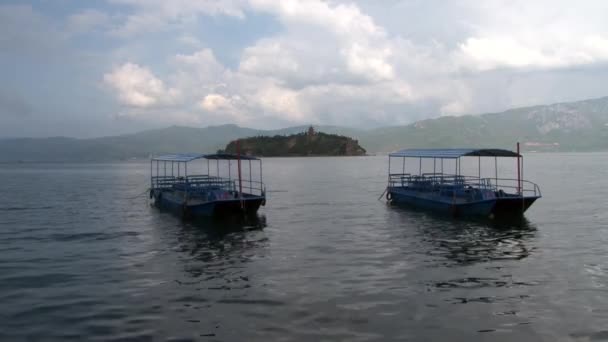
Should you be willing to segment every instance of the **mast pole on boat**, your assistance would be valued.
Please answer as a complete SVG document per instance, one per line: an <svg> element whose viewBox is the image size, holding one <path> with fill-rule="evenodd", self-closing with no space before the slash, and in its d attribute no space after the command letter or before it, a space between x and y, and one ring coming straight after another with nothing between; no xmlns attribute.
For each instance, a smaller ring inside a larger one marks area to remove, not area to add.
<svg viewBox="0 0 608 342"><path fill-rule="evenodd" d="M242 186L241 167L241 163L240 152L241 154L240 147L240 140L237 139L236 143L237 157L238 172L239 190L239 198L242 198ZM241 201L241 205L243 204Z"/></svg>
<svg viewBox="0 0 608 342"><path fill-rule="evenodd" d="M495 155L495 183L496 191L498 191L498 173L497 162L497 158Z"/></svg>
<svg viewBox="0 0 608 342"><path fill-rule="evenodd" d="M521 179L520 160L520 144L521 143L517 142L517 190L518 194L521 194Z"/></svg>
<svg viewBox="0 0 608 342"><path fill-rule="evenodd" d="M185 189L184 206L187 206L188 200L188 191L189 187L188 182L187 176L188 177L187 167L188 163L186 160L184 163L184 175Z"/></svg>
<svg viewBox="0 0 608 342"><path fill-rule="evenodd" d="M455 204L457 183L458 173L458 164L459 158L456 158L455 161L455 171L454 182L452 188L452 209L454 205Z"/></svg>
<svg viewBox="0 0 608 342"><path fill-rule="evenodd" d="M523 184L525 180L524 175L524 158L522 154L521 161L521 185L522 197L524 193L524 184Z"/></svg>
<svg viewBox="0 0 608 342"><path fill-rule="evenodd" d="M391 172L391 157L389 153L388 171L388 184L390 184Z"/></svg>

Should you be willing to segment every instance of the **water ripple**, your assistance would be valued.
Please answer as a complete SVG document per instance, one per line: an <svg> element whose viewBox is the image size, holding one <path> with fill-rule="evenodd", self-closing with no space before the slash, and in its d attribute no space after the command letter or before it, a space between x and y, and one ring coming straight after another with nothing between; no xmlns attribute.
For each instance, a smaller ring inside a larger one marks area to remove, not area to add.
<svg viewBox="0 0 608 342"><path fill-rule="evenodd" d="M606 252L608 227L604 221L606 180L589 170L602 170L607 155L571 156L541 154L527 157L527 175L541 181L545 197L530 210L527 221L509 222L450 220L428 213L394 207L377 200L385 181L385 157L265 159L268 188L288 190L273 193L257 218L246 222L206 220L188 223L150 206L147 198L134 198L148 186L148 163L0 166L7 182L0 183L0 194L17 193L14 198L0 197L0 323L0 340L204 341L273 340L423 341L542 340L606 341L605 321L608 315ZM567 182L574 173L580 181L577 185Z"/></svg>

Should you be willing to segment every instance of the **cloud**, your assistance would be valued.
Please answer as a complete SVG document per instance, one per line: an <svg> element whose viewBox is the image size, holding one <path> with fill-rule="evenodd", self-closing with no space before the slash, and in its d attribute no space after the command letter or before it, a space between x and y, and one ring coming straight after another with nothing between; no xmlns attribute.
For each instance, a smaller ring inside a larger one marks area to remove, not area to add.
<svg viewBox="0 0 608 342"><path fill-rule="evenodd" d="M134 81L110 81L117 89L116 83L132 85L120 87L119 95L125 104L151 107L160 104L156 99L169 86L182 96L174 105L182 110L199 111L199 116L212 120L230 120L249 125L325 123L340 124L347 122L355 125L380 124L384 122L405 123L411 120L409 113L400 106L413 104L417 101L432 103L444 101L451 104L444 109L456 112L456 100L449 88L438 92L436 82L451 83L437 76L444 68L432 54L437 52L435 48L420 48L405 39L388 36L387 32L353 4L330 4L320 0L275 2L263 0L250 0L250 10L276 15L286 28L283 32L262 39L244 48L238 66L231 68L219 62L211 49L204 48L191 54L177 54L171 58L171 70L164 82L154 77L149 71L121 70L120 74L146 74L136 78L131 76L124 79L155 79L136 84L154 85L153 90L143 92L141 86L133 87ZM461 101L458 110L463 111L468 103ZM430 71L436 79L432 81L425 79ZM411 80L425 84L414 87Z"/></svg>
<svg viewBox="0 0 608 342"><path fill-rule="evenodd" d="M319 123L366 127L407 123L424 118L502 110L510 107L606 95L604 81L608 73L608 39L607 2L587 0L573 4L564 0L463 1L349 0L175 0L107 0L104 5L90 4L68 7L58 13L36 3L29 5L0 5L0 37L3 74L18 75L5 89L27 100L27 108L43 108L46 81L67 86L53 92L73 100L57 101L58 112L87 113L100 122L117 113L123 121L147 127L177 123L206 125L232 122L255 127L275 127L296 124ZM86 111L88 104L82 97L68 96L75 89L96 98L100 107L96 114ZM108 93L95 94L100 80ZM18 102L3 100L14 108L19 108Z"/></svg>
<svg viewBox="0 0 608 342"><path fill-rule="evenodd" d="M0 5L0 51L0 56L5 55L14 55L22 58L27 57L47 60L51 57L62 54L66 48L67 38L68 35L61 31L56 24L44 16L38 13L30 5Z"/></svg>
<svg viewBox="0 0 608 342"><path fill-rule="evenodd" d="M321 38L321 48L323 48L322 42L325 41L328 46L332 46L332 52L337 50L340 54L334 56L342 59L346 71L356 76L371 80L384 80L394 78L393 67L388 59L391 55L390 42L387 41L386 33L383 28L377 25L372 18L366 15L354 4L338 4L334 6L319 0L304 1L288 0L278 2L270 0L250 0L253 9L274 14L288 27L287 35L296 38L310 37L311 29L321 31L313 38ZM309 51L315 51L313 46L308 46ZM304 39L310 43L310 39Z"/></svg>
<svg viewBox="0 0 608 342"><path fill-rule="evenodd" d="M109 26L111 22L111 17L106 13L99 10L93 9L87 9L78 13L70 15L67 20L67 31L77 34L87 33L97 29L101 29L105 28Z"/></svg>
<svg viewBox="0 0 608 342"><path fill-rule="evenodd" d="M165 87L164 83L153 74L146 68L133 63L126 63L121 66L116 68L111 72L104 75L104 80L106 84L113 88L116 93L123 104L134 107L139 107L143 108L170 103L175 100L179 93L176 89Z"/></svg>
<svg viewBox="0 0 608 342"><path fill-rule="evenodd" d="M476 14L471 17L472 30L467 38L460 42L452 57L458 60L464 68L477 71L485 71L503 68L518 70L543 70L568 68L608 62L608 23L602 18L608 9L608 3L601 1L582 1L573 6L571 2L561 1L531 1L516 0L506 5L498 1L476 2L470 4L471 11Z"/></svg>
<svg viewBox="0 0 608 342"><path fill-rule="evenodd" d="M169 25L180 25L190 22L195 21L199 15L216 16L222 15L240 18L244 18L243 6L243 2L238 0L174 0L170 1L160 0L110 0L111 3L128 6L134 9L134 13L127 16L123 24L112 31L119 36L128 37L136 35L165 29Z"/></svg>
<svg viewBox="0 0 608 342"><path fill-rule="evenodd" d="M4 116L5 117L15 117L19 118L29 116L33 113L33 109L29 103L23 98L19 94L13 93L8 93L0 91L0 117Z"/></svg>
<svg viewBox="0 0 608 342"><path fill-rule="evenodd" d="M231 104L229 99L219 94L208 94L200 103L200 107L205 110L212 112L220 110L231 109L233 108L232 104Z"/></svg>
<svg viewBox="0 0 608 342"><path fill-rule="evenodd" d="M510 37L469 38L460 47L463 59L468 65L478 70L483 71L501 68L526 69L552 69L586 65L597 63L608 62L608 39L600 36L589 36L587 37L580 37L575 41L563 45L543 46L538 46L536 42L528 44Z"/></svg>

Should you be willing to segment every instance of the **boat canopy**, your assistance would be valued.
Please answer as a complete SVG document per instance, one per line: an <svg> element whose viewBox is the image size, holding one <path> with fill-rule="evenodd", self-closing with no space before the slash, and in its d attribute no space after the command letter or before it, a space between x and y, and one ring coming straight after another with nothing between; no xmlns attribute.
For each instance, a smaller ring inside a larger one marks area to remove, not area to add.
<svg viewBox="0 0 608 342"><path fill-rule="evenodd" d="M241 155L240 157L234 154L208 154L186 153L179 154L171 154L163 155L156 157L152 158L153 161L158 161L181 162L188 162L199 159L225 160L235 160L239 159L244 160L259 160L259 158L253 156Z"/></svg>
<svg viewBox="0 0 608 342"><path fill-rule="evenodd" d="M455 149L405 149L388 154L391 157L403 157L426 158L438 158L455 159L468 156L491 157L521 157L521 155L513 151L502 149L472 149L459 148Z"/></svg>

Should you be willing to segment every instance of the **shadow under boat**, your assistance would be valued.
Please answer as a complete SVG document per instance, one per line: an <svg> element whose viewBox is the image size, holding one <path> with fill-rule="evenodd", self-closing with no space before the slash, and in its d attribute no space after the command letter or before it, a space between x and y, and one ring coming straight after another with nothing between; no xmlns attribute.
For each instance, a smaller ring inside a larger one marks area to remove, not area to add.
<svg viewBox="0 0 608 342"><path fill-rule="evenodd" d="M267 225L267 216L259 214L243 215L209 216L195 217L188 217L182 218L183 230L196 230L204 233L210 237L221 237L227 234L237 232L242 232L258 230L263 230Z"/></svg>

